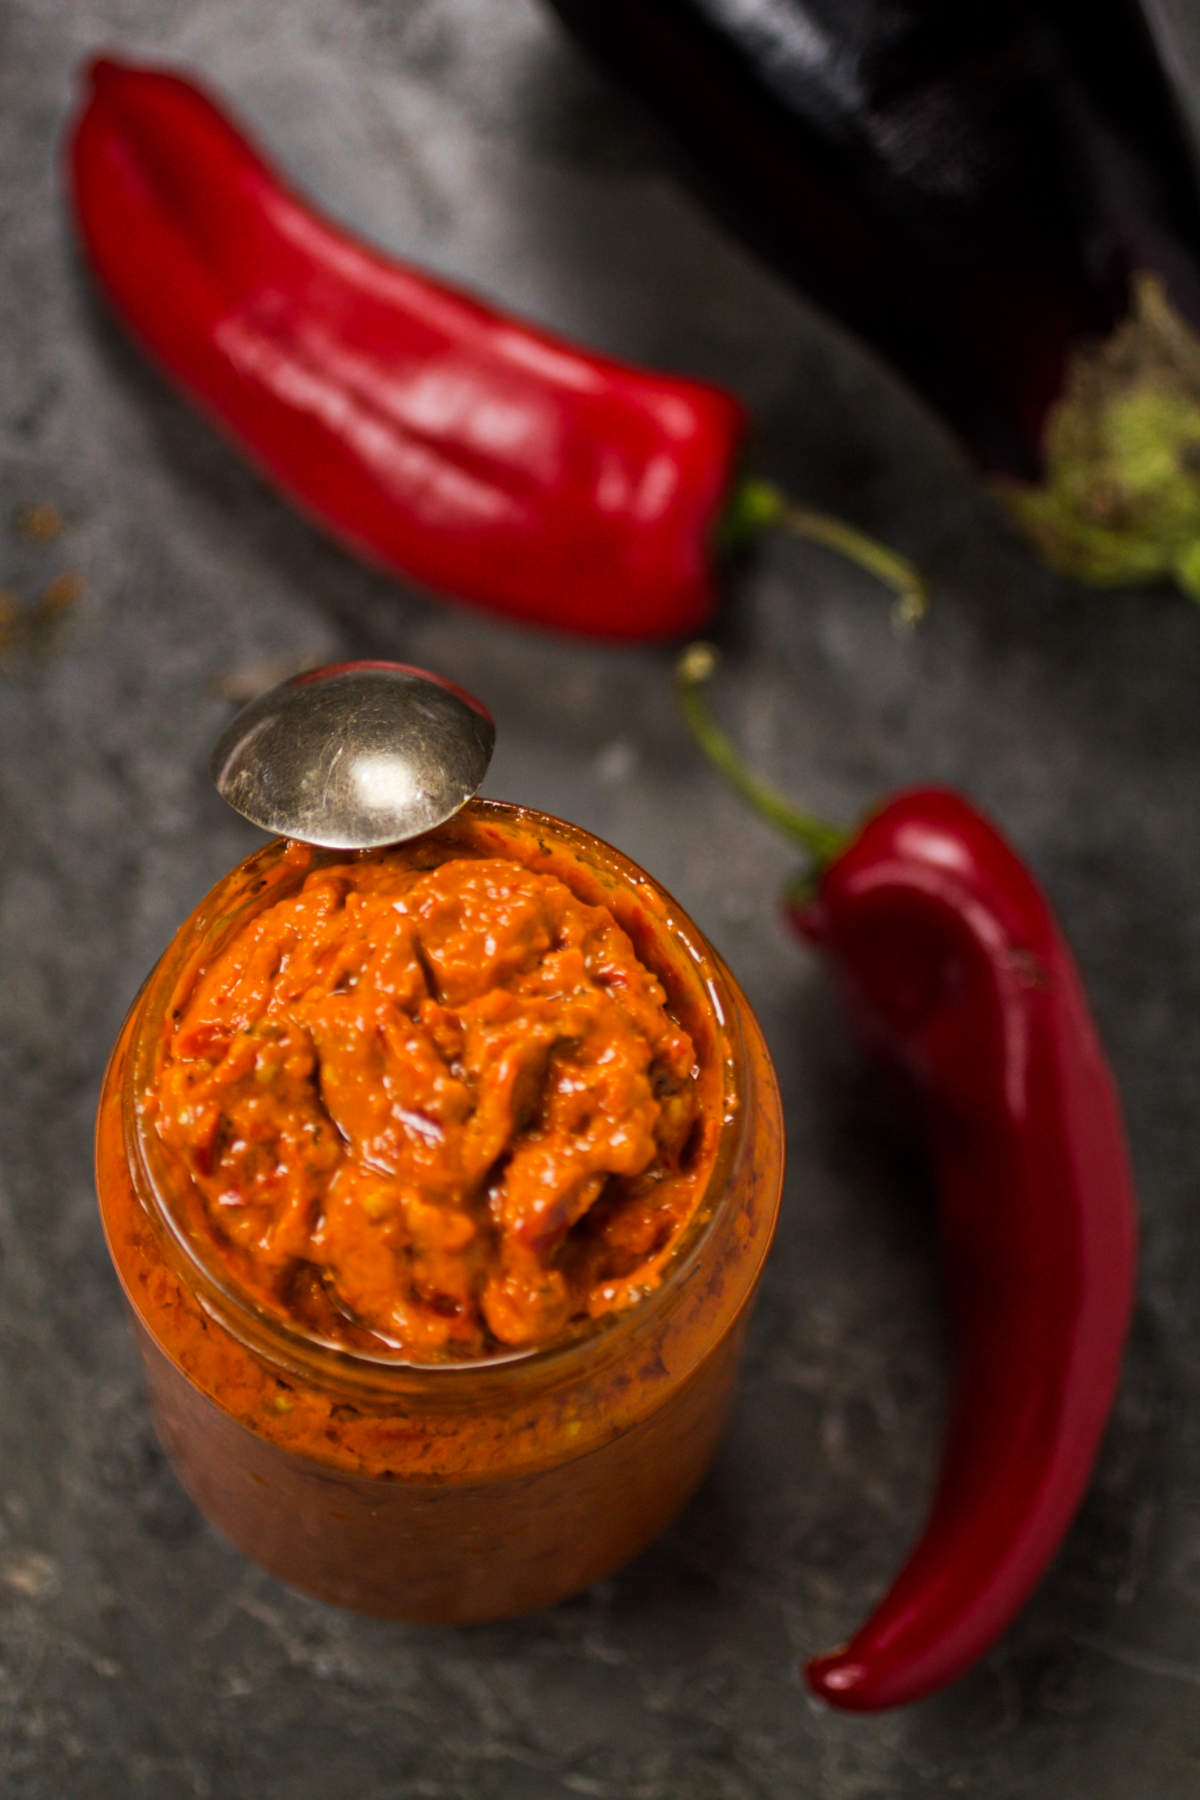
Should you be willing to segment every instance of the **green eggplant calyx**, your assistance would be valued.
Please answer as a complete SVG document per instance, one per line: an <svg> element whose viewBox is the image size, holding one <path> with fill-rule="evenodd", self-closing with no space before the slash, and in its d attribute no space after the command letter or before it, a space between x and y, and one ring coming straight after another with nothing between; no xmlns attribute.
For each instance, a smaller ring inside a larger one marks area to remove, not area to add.
<svg viewBox="0 0 1200 1800"><path fill-rule="evenodd" d="M1105 342L1078 352L1071 363L1062 395L1048 414L1045 441L1045 480L1038 486L1000 480L993 485L1009 515L1054 569L1091 585L1116 586L1167 578L1200 600L1200 338L1171 306L1160 278L1144 272L1134 279L1132 311Z"/></svg>

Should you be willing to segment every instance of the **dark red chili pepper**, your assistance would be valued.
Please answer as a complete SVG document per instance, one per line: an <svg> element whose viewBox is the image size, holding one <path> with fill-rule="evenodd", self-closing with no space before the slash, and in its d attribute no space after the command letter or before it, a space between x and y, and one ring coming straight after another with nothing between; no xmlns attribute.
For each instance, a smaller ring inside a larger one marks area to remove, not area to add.
<svg viewBox="0 0 1200 1800"><path fill-rule="evenodd" d="M923 1532L890 1590L845 1647L807 1665L814 1692L838 1707L870 1711L926 1696L966 1670L1012 1621L1058 1547L1084 1493L1116 1389L1135 1278L1135 1199L1119 1105L1074 961L1043 895L1012 849L977 810L954 792L932 788L898 794L850 834L790 809L746 771L699 696L713 656L695 645L680 665L681 694L701 745L758 810L804 845L813 862L814 878L788 901L791 922L823 950L867 1040L908 1076L924 1109L937 1177L942 1248L956 1337L956 1380L939 1482Z"/></svg>
<svg viewBox="0 0 1200 1800"><path fill-rule="evenodd" d="M768 484L734 482L747 416L735 397L710 384L658 374L585 352L379 254L313 211L198 87L178 75L103 59L91 66L89 96L75 127L69 160L83 245L111 302L152 356L293 500L353 548L420 581L525 621L604 636L639 638L691 633L712 617L717 597L713 567L719 539L760 524L781 523L854 556L895 586L912 611L922 591L908 566L838 522L791 508Z"/></svg>

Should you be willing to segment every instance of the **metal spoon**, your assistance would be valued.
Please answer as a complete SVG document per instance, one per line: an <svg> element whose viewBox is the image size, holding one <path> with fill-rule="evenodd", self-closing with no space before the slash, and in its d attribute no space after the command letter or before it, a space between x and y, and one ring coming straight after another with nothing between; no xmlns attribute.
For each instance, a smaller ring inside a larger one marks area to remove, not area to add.
<svg viewBox="0 0 1200 1800"><path fill-rule="evenodd" d="M258 696L229 723L215 744L209 766L218 791L231 806L263 829L311 844L340 849L368 849L413 838L447 821L475 794L488 769L495 742L495 725L486 708L466 691L426 671L398 663L361 661L333 664L295 676Z"/></svg>

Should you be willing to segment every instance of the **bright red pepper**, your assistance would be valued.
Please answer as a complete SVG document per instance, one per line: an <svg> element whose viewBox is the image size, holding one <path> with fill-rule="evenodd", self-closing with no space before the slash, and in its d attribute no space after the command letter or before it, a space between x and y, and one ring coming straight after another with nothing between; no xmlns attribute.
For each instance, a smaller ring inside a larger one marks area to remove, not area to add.
<svg viewBox="0 0 1200 1800"><path fill-rule="evenodd" d="M939 1482L922 1534L890 1590L844 1648L808 1664L808 1683L830 1704L856 1711L896 1706L928 1695L969 1668L1013 1620L1056 1551L1085 1491L1115 1394L1135 1282L1136 1203L1118 1100L1070 950L1033 878L993 826L962 797L942 789L915 790L891 798L852 835L795 812L745 772L697 696L712 660L698 647L680 665L685 709L702 744L752 803L800 841L812 856L816 877L788 902L792 925L822 948L866 1041L906 1075L924 1112L937 1177L942 1250L956 1339L956 1378Z"/></svg>
<svg viewBox="0 0 1200 1800"><path fill-rule="evenodd" d="M688 634L710 621L718 599L713 570L720 539L757 525L780 523L856 557L918 606L921 592L908 566L838 522L792 509L765 483L735 481L747 417L740 401L714 385L654 373L583 351L378 253L315 212L272 168L200 88L173 73L101 59L90 67L90 92L72 135L70 170L79 229L98 278L118 313L158 363L291 499L352 548L421 582L522 620L601 636L643 638Z"/></svg>

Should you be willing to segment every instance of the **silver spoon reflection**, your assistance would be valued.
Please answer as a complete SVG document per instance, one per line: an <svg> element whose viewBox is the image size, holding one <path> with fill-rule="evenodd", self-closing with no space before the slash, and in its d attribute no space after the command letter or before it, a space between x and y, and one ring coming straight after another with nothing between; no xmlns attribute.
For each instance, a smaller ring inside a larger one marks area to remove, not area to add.
<svg viewBox="0 0 1200 1800"><path fill-rule="evenodd" d="M328 665L296 676L261 694L232 719L215 744L209 766L219 794L236 810L267 831L319 846L342 849L368 849L413 838L447 821L477 792L490 764L495 742L495 725L486 708L461 688L426 671L398 663L359 661Z"/></svg>

